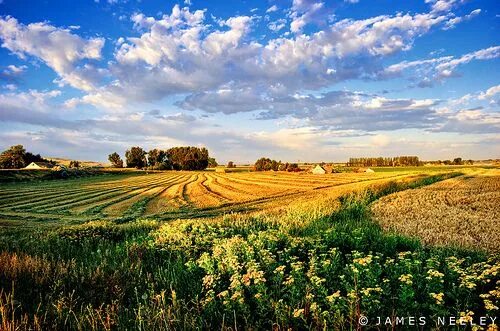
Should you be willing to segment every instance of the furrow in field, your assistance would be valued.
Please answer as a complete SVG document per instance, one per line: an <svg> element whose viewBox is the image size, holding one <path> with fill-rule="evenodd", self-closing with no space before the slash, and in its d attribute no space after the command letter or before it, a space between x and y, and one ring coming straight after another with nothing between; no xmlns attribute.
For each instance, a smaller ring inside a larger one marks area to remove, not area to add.
<svg viewBox="0 0 500 331"><path fill-rule="evenodd" d="M110 195L119 194L125 190L118 188L114 189L110 187L109 189L97 191L89 191L78 194L72 195L68 195L67 198L63 198L54 200L48 200L44 202L40 202L30 207L32 209L46 210L45 209L51 210L66 209L71 206L75 204L80 204L86 200L101 199L105 196Z"/></svg>
<svg viewBox="0 0 500 331"><path fill-rule="evenodd" d="M272 182L253 180L255 179L246 179L234 176L227 176L228 181L235 182L239 183L243 185L248 186L250 191L253 190L263 190L264 196L272 192L275 193L286 191L303 191L307 189L299 189L295 186L284 185Z"/></svg>
<svg viewBox="0 0 500 331"><path fill-rule="evenodd" d="M303 189L305 190L314 188L314 186L309 183L304 183L300 181L296 180L295 181L289 180L282 180L274 176L267 176L256 175L249 177L236 176L233 178L237 178L251 182L259 184L273 185L277 186L278 185L284 187L291 187Z"/></svg>
<svg viewBox="0 0 500 331"><path fill-rule="evenodd" d="M156 197L151 200L146 206L145 215L150 215L165 212L174 208L178 208L186 203L180 203L182 199L181 197L183 188L186 183L191 177L191 175L181 175L177 180L173 182L163 191Z"/></svg>
<svg viewBox="0 0 500 331"><path fill-rule="evenodd" d="M98 203L92 203L86 206L85 205L85 209L80 208L76 208L74 212L79 212L88 213L92 214L99 213L107 209L113 210L112 206L116 204L120 204L118 210L122 206L126 205L127 201L135 196L140 194L148 190L166 185L167 185L178 177L168 177L163 181L159 181L160 178L155 178L155 184L147 187L142 187L130 190L129 190L118 197L97 202ZM149 180L147 183L151 183Z"/></svg>
<svg viewBox="0 0 500 331"><path fill-rule="evenodd" d="M209 184L213 182L213 178L208 176L208 175L204 173L200 175L201 179L196 188L200 194L196 196L199 206L209 206L220 205L221 203L230 202L231 200L225 196L219 193L212 189L211 184Z"/></svg>
<svg viewBox="0 0 500 331"><path fill-rule="evenodd" d="M125 193L126 191L122 189L112 190L102 191L101 194L95 195L89 195L70 201L71 200L54 205L50 205L45 208L40 208L45 211L60 210L60 209L71 210L73 211L79 207L88 208L89 204L96 202L101 202L106 200L112 198L116 197Z"/></svg>
<svg viewBox="0 0 500 331"><path fill-rule="evenodd" d="M210 179L207 183L211 190L225 197L229 200L234 201L242 201L251 199L255 198L258 194L256 192L252 192L246 191L236 187L236 185L228 185L227 179L223 177L216 174L207 175Z"/></svg>
<svg viewBox="0 0 500 331"><path fill-rule="evenodd" d="M49 191L39 190L33 191L28 194L20 194L14 193L11 195L0 200L0 207L5 208L15 207L17 205L23 205L29 202L34 202L43 201L47 199L47 197L54 197L63 196L69 193L71 194L76 193L83 191L82 189L74 189L76 190L64 191L59 190Z"/></svg>
<svg viewBox="0 0 500 331"><path fill-rule="evenodd" d="M136 203L144 199L149 197L162 190L162 187L154 187L152 188L148 188L142 192L134 195L127 199L113 204L107 207L102 210L105 215L114 217L123 215Z"/></svg>
<svg viewBox="0 0 500 331"><path fill-rule="evenodd" d="M29 209L52 204L56 203L59 201L66 201L71 198L75 198L83 195L87 195L90 193L99 194L99 191L94 191L79 190L75 191L65 191L58 193L60 194L40 193L39 198L29 200L25 198L23 202L17 202L1 207L5 207L9 209Z"/></svg>
<svg viewBox="0 0 500 331"><path fill-rule="evenodd" d="M144 205L146 206L148 202L163 192L174 183L178 181L181 176L177 174L173 176L169 176L165 178L157 177L154 185L149 185L149 190L139 194L136 196L126 200L120 202L116 204L111 205L103 210L104 213L112 216L116 216L128 214L137 214L137 216L141 216L142 212L139 215L136 210L130 210L135 208L136 203L144 201Z"/></svg>

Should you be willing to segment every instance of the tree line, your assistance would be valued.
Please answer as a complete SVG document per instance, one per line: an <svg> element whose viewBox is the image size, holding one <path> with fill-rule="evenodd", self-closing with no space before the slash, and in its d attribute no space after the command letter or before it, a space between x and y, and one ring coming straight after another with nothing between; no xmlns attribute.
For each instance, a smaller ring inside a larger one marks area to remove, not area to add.
<svg viewBox="0 0 500 331"><path fill-rule="evenodd" d="M15 145L2 152L0 155L0 169L20 169L25 167L33 162L45 162L50 163L55 165L55 162L45 159L38 154L34 154L30 152L27 152L23 145Z"/></svg>
<svg viewBox="0 0 500 331"><path fill-rule="evenodd" d="M463 160L462 158L458 157L451 160L446 160L442 161L442 160L433 161L429 161L430 164L441 165L441 164L448 165L473 165L474 163L474 161L470 159L468 160Z"/></svg>
<svg viewBox="0 0 500 331"><path fill-rule="evenodd" d="M255 162L254 167L255 171L281 171L296 172L301 171L297 163L283 163L280 161L273 160L269 158L263 157L262 157Z"/></svg>
<svg viewBox="0 0 500 331"><path fill-rule="evenodd" d="M355 167L364 167L387 166L419 166L424 165L417 156L398 156L396 157L378 157L356 158L350 158L346 166Z"/></svg>
<svg viewBox="0 0 500 331"><path fill-rule="evenodd" d="M205 169L209 166L217 166L215 159L209 157L209 153L207 149L190 146L182 147L175 147L165 150L157 149L153 149L147 152L142 148L138 146L133 146L125 152L125 159L127 168L136 168L141 169L145 168L153 170L201 170ZM118 153L114 152L107 157L113 167L121 168L124 167L124 162Z"/></svg>

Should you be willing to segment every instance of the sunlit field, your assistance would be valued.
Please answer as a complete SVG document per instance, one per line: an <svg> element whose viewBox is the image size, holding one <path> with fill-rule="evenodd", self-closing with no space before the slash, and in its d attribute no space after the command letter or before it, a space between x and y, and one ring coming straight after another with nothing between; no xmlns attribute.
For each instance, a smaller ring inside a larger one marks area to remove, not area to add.
<svg viewBox="0 0 500 331"><path fill-rule="evenodd" d="M378 220L384 228L390 229L398 233L417 236L427 243L445 245L453 244L471 248L481 248L496 251L500 251L500 231L498 230L500 217L500 170L477 170L475 171L467 171L467 175L450 179L416 190L400 192L383 198L374 204L372 209L376 220Z"/></svg>
<svg viewBox="0 0 500 331"><path fill-rule="evenodd" d="M330 194L344 190L347 186L351 190L357 182L362 186L367 183L387 179L402 178L415 172L404 171L366 174L345 173L319 176L302 173L256 173L244 172L221 174L213 172L140 172L76 179L64 181L51 181L5 184L0 193L0 212L3 217L20 219L27 216L31 219L87 220L91 218L106 219L145 217L153 217L157 219L170 219L189 214L195 217L221 215L228 212L258 210L280 206L298 198L303 198L307 193Z"/></svg>
<svg viewBox="0 0 500 331"><path fill-rule="evenodd" d="M437 317L450 316L465 323L475 316L497 316L500 296L500 257L495 253L498 215L498 170L477 168L398 168L372 173L350 173L319 175L276 172L136 172L63 180L0 184L0 330L90 329L102 330L239 329L301 329L334 330L361 328L360 320L366 316L370 325L376 328L377 316L409 316L417 312L426 317L429 328L446 328L437 324ZM481 243L464 241L452 227L464 227ZM429 237L421 228L432 228L438 235ZM467 197L474 200L465 211L461 206ZM478 237L483 228L486 232L483 237Z"/></svg>

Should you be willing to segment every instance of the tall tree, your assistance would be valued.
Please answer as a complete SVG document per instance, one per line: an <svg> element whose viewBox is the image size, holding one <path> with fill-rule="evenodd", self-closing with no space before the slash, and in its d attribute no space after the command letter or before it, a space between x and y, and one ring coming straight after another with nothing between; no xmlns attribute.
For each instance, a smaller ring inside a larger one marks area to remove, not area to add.
<svg viewBox="0 0 500 331"><path fill-rule="evenodd" d="M153 167L159 167L167 161L167 155L166 151L158 149L153 149L148 152L148 166Z"/></svg>
<svg viewBox="0 0 500 331"><path fill-rule="evenodd" d="M108 159L113 167L118 168L123 168L123 161L118 153L114 152L108 156Z"/></svg>
<svg viewBox="0 0 500 331"><path fill-rule="evenodd" d="M140 147L137 146L133 147L129 150L127 150L125 155L126 159L127 167L131 168L132 167L138 168L139 169L145 167L147 164L146 155L147 153Z"/></svg>
<svg viewBox="0 0 500 331"><path fill-rule="evenodd" d="M185 147L174 147L167 150L167 157L172 166L176 170L203 170L208 166L209 154L207 148L201 148L190 146Z"/></svg>
<svg viewBox="0 0 500 331"><path fill-rule="evenodd" d="M6 150L0 154L0 168L7 169L18 169L26 166L25 157L26 151L22 145L15 145Z"/></svg>
<svg viewBox="0 0 500 331"><path fill-rule="evenodd" d="M279 169L279 165L280 163L275 160L272 160L269 158L262 157L255 162L254 167L256 171L262 171L277 170Z"/></svg>

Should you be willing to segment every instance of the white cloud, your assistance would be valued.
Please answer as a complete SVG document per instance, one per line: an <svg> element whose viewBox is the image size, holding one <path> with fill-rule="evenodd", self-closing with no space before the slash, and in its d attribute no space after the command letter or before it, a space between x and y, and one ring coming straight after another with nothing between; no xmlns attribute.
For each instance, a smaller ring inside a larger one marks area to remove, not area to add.
<svg viewBox="0 0 500 331"><path fill-rule="evenodd" d="M101 58L101 50L104 45L104 38L99 38L83 39L76 35L71 33L70 30L57 28L47 23L34 23L26 25L19 23L15 18L7 16L8 17L0 17L0 39L2 39L2 47L6 48L23 59L28 55L33 56L43 61L57 73L63 81L77 88L85 90L89 90L93 87L93 82L81 77L76 77L85 70L77 71L77 63L84 59L97 60Z"/></svg>
<svg viewBox="0 0 500 331"><path fill-rule="evenodd" d="M481 9L476 9L472 11L468 14L468 15L456 17L453 18L448 20L443 28L445 30L451 29L455 27L458 24L462 22L467 21L475 17L481 13Z"/></svg>
<svg viewBox="0 0 500 331"><path fill-rule="evenodd" d="M378 74L379 77L389 77L402 74L405 71L412 69L415 75L415 79L420 78L420 87L427 87L432 86L434 82L442 80L456 75L456 68L472 61L483 60L488 60L495 59L500 57L500 46L494 46L488 48L482 49L462 55L458 57L452 56L446 56L424 60L406 61L391 65Z"/></svg>
<svg viewBox="0 0 500 331"><path fill-rule="evenodd" d="M313 0L293 0L290 16L292 20L290 27L291 32L296 33L301 33L303 29L307 24L315 22L321 22L326 18L327 13L324 2L317 1Z"/></svg>
<svg viewBox="0 0 500 331"><path fill-rule="evenodd" d="M25 65L18 66L12 65L8 65L7 68L9 72L15 75L18 75L24 72L27 68L27 66Z"/></svg>
<svg viewBox="0 0 500 331"><path fill-rule="evenodd" d="M448 12L455 7L467 1L468 0L425 0L425 4L426 3L432 4L431 5L432 12Z"/></svg>
<svg viewBox="0 0 500 331"><path fill-rule="evenodd" d="M483 100L491 98L500 93L500 85L496 85L488 89L484 92L481 92L478 97L478 99Z"/></svg>
<svg viewBox="0 0 500 331"><path fill-rule="evenodd" d="M267 13L269 13L276 12L278 9L277 5L273 5L267 9L266 12Z"/></svg>
<svg viewBox="0 0 500 331"><path fill-rule="evenodd" d="M144 32L137 38L128 38L118 49L115 55L117 61L109 69L117 83L101 87L98 92L90 93L85 100L103 106L109 103L99 95L114 95L115 102L125 95L124 103L152 101L174 94L216 89L229 83L243 86L279 86L291 93L296 90L310 88L314 89L341 81L370 75L375 68L374 63L381 57L409 49L415 37L425 33L434 26L444 21L446 17L427 14L380 16L364 20L342 20L319 32L308 35L301 35L291 38L282 37L270 40L265 44L252 40L249 34L254 19L247 16L232 17L220 22L220 30L205 23L205 12L200 10L192 12L187 8L174 7L171 14L157 19L137 13L132 18L136 27ZM297 8L308 8L306 2L295 2ZM281 30L281 20L273 28ZM351 58L360 61L353 64Z"/></svg>
<svg viewBox="0 0 500 331"><path fill-rule="evenodd" d="M286 19L278 19L278 20L271 22L268 24L268 28L272 31L274 32L278 32L286 27Z"/></svg>

